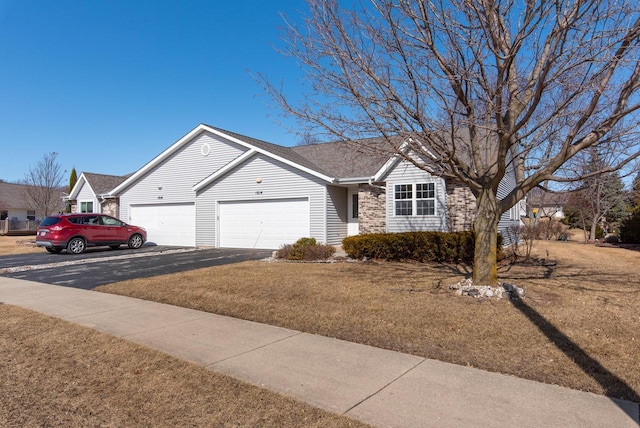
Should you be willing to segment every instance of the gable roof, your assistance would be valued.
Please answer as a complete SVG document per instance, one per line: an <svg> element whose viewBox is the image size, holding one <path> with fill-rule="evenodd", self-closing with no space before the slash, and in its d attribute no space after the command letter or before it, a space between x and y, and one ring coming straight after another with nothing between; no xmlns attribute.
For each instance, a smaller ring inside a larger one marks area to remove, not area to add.
<svg viewBox="0 0 640 428"><path fill-rule="evenodd" d="M97 195L103 194L107 194L113 189L126 180L132 174L128 174L124 176L118 176L101 174L89 173L83 173L87 179L88 182L96 194Z"/></svg>
<svg viewBox="0 0 640 428"><path fill-rule="evenodd" d="M0 209L6 210L7 209L27 209L29 205L26 199L27 192L26 191L26 185L2 182L0 184Z"/></svg>
<svg viewBox="0 0 640 428"><path fill-rule="evenodd" d="M110 195L116 195L131 185L187 144L195 137L203 132L209 132L220 137L236 143L257 153L261 153L272 158L306 172L328 182L334 182L335 178L321 167L315 164L304 157L296 153L287 147L281 146L204 124L200 124L184 136L129 177L110 192ZM215 172L212 175L196 185L198 187L203 186L217 176Z"/></svg>
<svg viewBox="0 0 640 428"><path fill-rule="evenodd" d="M115 188L127 179L131 174L120 176L101 174L87 172L83 172L69 194L69 199L76 199L83 183L86 183L92 190L92 191L96 196L101 195L108 194Z"/></svg>
<svg viewBox="0 0 640 428"><path fill-rule="evenodd" d="M303 156L310 161L330 172L332 176L342 179L349 178L372 178L391 157L389 144L382 138L372 138L367 140L357 141L341 141L308 145L293 147L291 150Z"/></svg>
<svg viewBox="0 0 640 428"><path fill-rule="evenodd" d="M22 209L29 210L33 209L29 200L29 194L27 190L28 185L24 184L20 184L0 182L0 209L4 210L11 209ZM55 211L62 210L64 209L64 204L61 197L56 199ZM65 189L61 188L55 191L59 191L61 194Z"/></svg>
<svg viewBox="0 0 640 428"><path fill-rule="evenodd" d="M570 192L564 191L559 191L557 192L548 190L538 187L536 187L529 192L527 199L528 204L532 207L549 207L562 206L568 203Z"/></svg>
<svg viewBox="0 0 640 428"><path fill-rule="evenodd" d="M291 148L278 145L229 131L216 127L205 125L210 128L218 131L233 138L247 143L263 152L266 152L306 168L310 169L327 176L332 176L331 171L324 168L321 165L317 164L311 159L298 153Z"/></svg>
<svg viewBox="0 0 640 428"><path fill-rule="evenodd" d="M137 171L118 182L114 181L115 185L107 185L99 190L94 188L96 194L109 194L114 197L159 165L203 132L208 132L240 145L248 149L244 154L194 185L193 190L198 191L251 157L259 153L280 161L293 167L306 172L330 183L358 183L370 181L381 181L384 177L401 159L397 150L410 150L411 143L403 140L401 136L393 136L389 139L381 137L363 139L355 141L340 141L292 147L282 146L206 124L200 124ZM432 172L437 175L436 169Z"/></svg>

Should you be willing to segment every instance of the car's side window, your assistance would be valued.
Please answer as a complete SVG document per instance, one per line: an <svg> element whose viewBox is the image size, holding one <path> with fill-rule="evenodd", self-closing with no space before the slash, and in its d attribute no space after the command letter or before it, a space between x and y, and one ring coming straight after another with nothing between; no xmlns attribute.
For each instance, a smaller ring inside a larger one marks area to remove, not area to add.
<svg viewBox="0 0 640 428"><path fill-rule="evenodd" d="M106 216L105 215L102 219L103 224L111 226L121 226L122 224L120 221L114 218Z"/></svg>
<svg viewBox="0 0 640 428"><path fill-rule="evenodd" d="M93 217L85 217L85 224L95 225L99 225L100 223L100 218L96 216L91 216Z"/></svg>

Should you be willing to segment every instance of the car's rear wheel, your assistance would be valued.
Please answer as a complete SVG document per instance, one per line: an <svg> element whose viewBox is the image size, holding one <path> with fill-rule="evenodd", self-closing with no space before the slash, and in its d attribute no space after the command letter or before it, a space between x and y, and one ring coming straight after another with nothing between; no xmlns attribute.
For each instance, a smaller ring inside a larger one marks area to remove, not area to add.
<svg viewBox="0 0 640 428"><path fill-rule="evenodd" d="M46 251L53 254L58 254L64 249L57 247L45 247Z"/></svg>
<svg viewBox="0 0 640 428"><path fill-rule="evenodd" d="M128 242L128 247L133 249L137 249L141 247L142 246L144 242L142 236L139 234L135 234L130 237L130 238Z"/></svg>
<svg viewBox="0 0 640 428"><path fill-rule="evenodd" d="M67 249L68 251L74 254L80 254L84 252L86 248L86 243L83 238L75 237L77 238L73 238L68 242Z"/></svg>
<svg viewBox="0 0 640 428"><path fill-rule="evenodd" d="M119 248L120 246L120 244L116 245L111 245L109 246L111 249L115 249L114 250Z"/></svg>

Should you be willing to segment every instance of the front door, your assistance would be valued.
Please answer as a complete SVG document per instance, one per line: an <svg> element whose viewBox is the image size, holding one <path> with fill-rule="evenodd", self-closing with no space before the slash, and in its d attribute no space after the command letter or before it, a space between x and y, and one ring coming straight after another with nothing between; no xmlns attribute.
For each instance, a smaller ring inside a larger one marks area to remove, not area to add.
<svg viewBox="0 0 640 428"><path fill-rule="evenodd" d="M359 235L359 226L358 219L359 211L358 192L358 188L353 188L348 190L348 228L347 232L349 236L355 235Z"/></svg>

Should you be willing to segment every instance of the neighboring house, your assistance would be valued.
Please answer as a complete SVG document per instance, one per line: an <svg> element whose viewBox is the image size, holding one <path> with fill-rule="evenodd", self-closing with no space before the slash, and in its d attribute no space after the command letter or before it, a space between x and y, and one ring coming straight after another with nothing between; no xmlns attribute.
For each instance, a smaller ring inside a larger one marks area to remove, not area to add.
<svg viewBox="0 0 640 428"><path fill-rule="evenodd" d="M239 248L278 248L301 237L313 237L324 243L338 245L344 237L360 233L395 232L414 230L462 230L472 228L475 200L469 189L430 174L395 156L365 152L350 143L329 143L289 148L276 145L207 125L202 123L102 197L118 201L120 218L129 223L145 227L150 242L167 245L204 246ZM504 229L520 222L519 209L505 213L499 228ZM513 184L514 176L508 175L498 193L506 192Z"/></svg>
<svg viewBox="0 0 640 428"><path fill-rule="evenodd" d="M127 179L131 175L119 176L83 172L78 179L76 183L66 199L71 207L71 212L86 213L102 213L114 216L119 216L118 198L109 196L109 192Z"/></svg>
<svg viewBox="0 0 640 428"><path fill-rule="evenodd" d="M36 211L28 199L27 185L0 182L0 233L5 234L14 231L35 231L39 223L42 219L37 216ZM55 207L54 213L65 209L61 199L59 206Z"/></svg>
<svg viewBox="0 0 640 428"><path fill-rule="evenodd" d="M548 217L562 220L565 216L563 209L567 202L570 195L566 192L554 192L545 190L541 188L535 188L527 195L527 213L529 217L536 218Z"/></svg>

